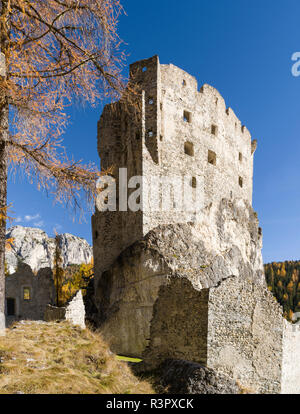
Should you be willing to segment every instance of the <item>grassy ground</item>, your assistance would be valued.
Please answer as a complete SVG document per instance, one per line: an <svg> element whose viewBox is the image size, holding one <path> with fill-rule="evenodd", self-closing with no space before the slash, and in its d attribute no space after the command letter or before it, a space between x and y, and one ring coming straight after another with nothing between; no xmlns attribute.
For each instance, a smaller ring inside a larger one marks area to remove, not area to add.
<svg viewBox="0 0 300 414"><path fill-rule="evenodd" d="M113 394L141 393L150 394L154 392L150 384L135 377L126 363L122 361L109 351L108 347L102 340L100 335L87 330L83 331L64 322L56 323L21 322L8 329L5 337L0 337L0 394L24 393L29 394L77 394L81 393L96 394Z"/></svg>
<svg viewBox="0 0 300 414"><path fill-rule="evenodd" d="M142 360L138 358L134 358L122 356L117 355L117 357L116 358L121 361L136 363L142 362Z"/></svg>

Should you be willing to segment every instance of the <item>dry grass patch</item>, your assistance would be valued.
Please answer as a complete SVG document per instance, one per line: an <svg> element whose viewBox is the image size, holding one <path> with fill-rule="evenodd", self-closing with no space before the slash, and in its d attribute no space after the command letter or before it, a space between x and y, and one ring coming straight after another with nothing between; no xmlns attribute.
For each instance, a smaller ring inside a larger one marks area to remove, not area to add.
<svg viewBox="0 0 300 414"><path fill-rule="evenodd" d="M0 394L24 393L30 394L102 394L153 393L153 389L148 382L140 380L134 376L127 364L117 359L115 355L111 353L99 334L87 330L82 330L65 322L57 323L21 322L9 329L6 336L0 338Z"/></svg>

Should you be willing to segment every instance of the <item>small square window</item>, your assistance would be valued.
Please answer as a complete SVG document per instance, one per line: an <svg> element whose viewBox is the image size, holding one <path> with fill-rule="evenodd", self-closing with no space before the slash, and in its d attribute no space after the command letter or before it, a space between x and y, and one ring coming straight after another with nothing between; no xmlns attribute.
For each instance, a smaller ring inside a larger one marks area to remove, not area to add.
<svg viewBox="0 0 300 414"><path fill-rule="evenodd" d="M243 161L243 157L242 153L239 153L239 161L242 162Z"/></svg>
<svg viewBox="0 0 300 414"><path fill-rule="evenodd" d="M191 123L191 113L187 111L184 111L183 116L183 118L184 122Z"/></svg>
<svg viewBox="0 0 300 414"><path fill-rule="evenodd" d="M208 163L212 164L212 165L216 166L216 153L210 150L208 152Z"/></svg>
<svg viewBox="0 0 300 414"><path fill-rule="evenodd" d="M25 301L29 301L31 299L31 295L30 288L28 287L24 287L23 290L23 298Z"/></svg>
<svg viewBox="0 0 300 414"><path fill-rule="evenodd" d="M190 156L194 156L194 144L190 142L185 142L184 146L184 150L185 154L186 154Z"/></svg>
<svg viewBox="0 0 300 414"><path fill-rule="evenodd" d="M239 177L239 185L242 189L243 187L243 178L241 177Z"/></svg>
<svg viewBox="0 0 300 414"><path fill-rule="evenodd" d="M211 124L211 134L217 136L218 130L217 126L213 124L212 126Z"/></svg>
<svg viewBox="0 0 300 414"><path fill-rule="evenodd" d="M186 81L184 79L182 82L182 86L186 86Z"/></svg>
<svg viewBox="0 0 300 414"><path fill-rule="evenodd" d="M191 187L193 188L197 188L197 181L196 177L192 177L191 183Z"/></svg>

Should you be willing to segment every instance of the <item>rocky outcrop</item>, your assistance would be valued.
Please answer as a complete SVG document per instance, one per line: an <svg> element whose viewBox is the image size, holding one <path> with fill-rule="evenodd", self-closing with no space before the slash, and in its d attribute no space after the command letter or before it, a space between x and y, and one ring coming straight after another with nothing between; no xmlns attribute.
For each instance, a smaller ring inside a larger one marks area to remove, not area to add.
<svg viewBox="0 0 300 414"><path fill-rule="evenodd" d="M262 236L256 215L250 205L241 199L233 200L224 199L217 205L212 205L203 212L202 220L194 223L161 225L152 230L144 237L124 250L108 271L103 273L96 287L95 293L98 309L98 326L114 352L143 359L143 365L149 371L155 371L163 361L170 359L192 361L239 382L241 386L255 393L280 393L282 389L290 389L291 386L285 378L298 378L299 374L290 369L292 361L285 361L283 350L293 348L291 355L296 352L295 344L300 342L300 332L295 333L296 338L287 333L287 324L282 315L282 309L266 286L261 257Z"/></svg>
<svg viewBox="0 0 300 414"><path fill-rule="evenodd" d="M202 366L199 364L182 360L167 360L159 367L160 385L171 394L239 394L242 392L237 383L228 376Z"/></svg>
<svg viewBox="0 0 300 414"><path fill-rule="evenodd" d="M240 276L250 279L262 287L264 282L261 252L262 241L257 218L253 210L248 203L242 200L222 200L218 205L209 206L203 211L202 220L194 223L161 225L151 231L142 239L132 245L123 252L107 272L104 272L97 285L95 295L99 312L98 321L106 338L111 344L114 351L133 356L141 356L149 342L151 321L153 317L153 310L159 296L164 297L164 285L169 292L174 283L174 296L178 303L174 305L174 313L183 299L182 307L187 303L184 295L180 295L180 289L194 289L194 294L190 293L194 298L196 306L200 306L198 302L203 300L197 296L199 292L217 286L223 281L233 276ZM166 301L165 306L171 306L171 302Z"/></svg>
<svg viewBox="0 0 300 414"><path fill-rule="evenodd" d="M126 168L126 182L137 176L144 176L137 191L132 191L128 197L129 205L138 194L136 206L127 212L119 196L115 211L103 211L97 208L92 221L95 264L95 303L98 309L97 321L102 333L115 353L142 357L144 369L155 372L165 359L192 361L237 381L245 388L257 393L280 393L294 390L293 381L297 382L299 361L290 360L298 353L296 344L300 342L300 332L289 332L282 314L282 309L268 290L265 282L261 251L262 247L262 234L256 214L252 208L253 172L253 155L257 146L249 132L215 89L205 84L199 90L196 79L173 65L161 65L158 56L134 63L130 67L131 82L143 90L141 98L141 114L135 117L122 102L106 106L98 124L98 147L102 167L115 166L114 176L118 187L122 188L123 173ZM208 372L197 368L198 375L218 393L223 391L211 382ZM182 186L183 177L188 185Z"/></svg>
<svg viewBox="0 0 300 414"><path fill-rule="evenodd" d="M28 264L35 273L43 268L53 267L53 263L55 247L55 239L50 237L41 229L18 226L15 226L7 230L6 237L8 239L12 238L14 241L12 248L6 252L6 261L8 268L10 274L14 273L18 266L19 262ZM71 264L79 264L91 262L92 257L92 247L83 239L70 234L60 234L61 251L64 266Z"/></svg>

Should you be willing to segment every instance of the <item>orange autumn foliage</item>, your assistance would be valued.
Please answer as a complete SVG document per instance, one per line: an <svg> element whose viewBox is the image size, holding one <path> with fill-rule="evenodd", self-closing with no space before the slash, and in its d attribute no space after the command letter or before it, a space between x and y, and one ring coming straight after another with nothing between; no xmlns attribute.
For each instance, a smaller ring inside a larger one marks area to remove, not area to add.
<svg viewBox="0 0 300 414"><path fill-rule="evenodd" d="M94 104L100 99L117 99L124 93L126 85L121 73L125 55L120 49L121 42L117 34L117 23L122 10L119 0L3 0L0 16L1 50L4 55L6 74L0 78L0 104L7 101L9 108L9 132L7 141L8 163L12 168L23 167L31 181L35 181L38 187L54 194L57 201L76 207L80 206L81 190L85 191L86 199L91 202L95 194L95 182L100 174L93 164L84 164L68 157L62 145L61 135L65 131L68 119L65 110L73 102Z"/></svg>

